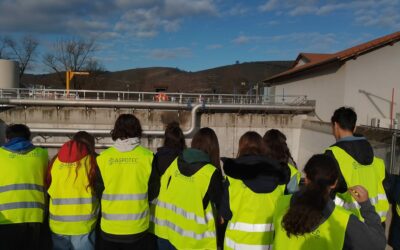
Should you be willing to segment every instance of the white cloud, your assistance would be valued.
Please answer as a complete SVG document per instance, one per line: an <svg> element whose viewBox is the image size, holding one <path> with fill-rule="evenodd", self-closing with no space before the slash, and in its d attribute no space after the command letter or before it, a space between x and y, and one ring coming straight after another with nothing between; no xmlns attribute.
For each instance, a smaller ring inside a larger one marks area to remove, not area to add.
<svg viewBox="0 0 400 250"><path fill-rule="evenodd" d="M232 42L236 44L241 45L246 44L255 39L255 37L252 37L243 35L239 35L239 36L233 39Z"/></svg>
<svg viewBox="0 0 400 250"><path fill-rule="evenodd" d="M269 11L276 10L274 9L278 8L279 4L279 0L268 0L268 1L263 4L264 5L259 6L259 10L264 12Z"/></svg>
<svg viewBox="0 0 400 250"><path fill-rule="evenodd" d="M141 38L155 37L160 31L171 32L178 31L185 18L197 15L214 15L218 13L217 5L214 2L218 0L104 0L100 1L84 0L71 0L67 1L45 0L0 0L0 32L20 32L58 34L66 34L81 35L107 33L108 34L116 33Z"/></svg>
<svg viewBox="0 0 400 250"><path fill-rule="evenodd" d="M247 7L242 4L238 3L240 4L235 4L235 5L229 8L220 15L224 16L244 16L248 13L250 12L250 8Z"/></svg>
<svg viewBox="0 0 400 250"><path fill-rule="evenodd" d="M310 14L315 13L317 10L317 8L312 6L299 6L289 11L289 15L294 16Z"/></svg>
<svg viewBox="0 0 400 250"><path fill-rule="evenodd" d="M189 48L183 47L180 47L176 48L163 48L153 49L149 51L148 56L149 58L159 60L167 60L179 58L188 58L192 56L192 52Z"/></svg>
<svg viewBox="0 0 400 250"><path fill-rule="evenodd" d="M169 17L179 17L188 15L205 14L203 13L210 14L216 14L217 10L216 6L215 5L212 0L165 0L164 14Z"/></svg>
<svg viewBox="0 0 400 250"><path fill-rule="evenodd" d="M332 13L340 11L343 12L347 12L351 15L353 15L354 24L365 26L388 27L396 29L400 28L400 0L351 0L347 1L329 0L324 0L320 1L316 0L269 0L259 7L259 10L264 12L273 11L277 15L301 16L302 15L328 15Z"/></svg>
<svg viewBox="0 0 400 250"><path fill-rule="evenodd" d="M208 45L206 48L206 49L211 50L213 50L222 48L224 47L220 44L210 44L212 45Z"/></svg>

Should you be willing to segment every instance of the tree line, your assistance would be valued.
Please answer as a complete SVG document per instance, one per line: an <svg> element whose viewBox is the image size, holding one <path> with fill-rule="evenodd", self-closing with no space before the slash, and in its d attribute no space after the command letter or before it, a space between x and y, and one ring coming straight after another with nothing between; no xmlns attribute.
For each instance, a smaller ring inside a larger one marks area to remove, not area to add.
<svg viewBox="0 0 400 250"><path fill-rule="evenodd" d="M95 54L99 49L96 43L95 39L69 38L60 39L52 43L49 48L44 54L40 55L38 51L39 43L38 39L30 35L27 35L20 38L16 38L8 36L0 37L0 59L5 59L17 61L19 66L19 78L21 79L27 70L34 70L34 63L38 63L40 61L48 68L50 73L56 73L60 82L65 83L65 72L69 70L76 71L87 71L91 73L91 75L96 75L106 70L99 60L95 58Z"/></svg>

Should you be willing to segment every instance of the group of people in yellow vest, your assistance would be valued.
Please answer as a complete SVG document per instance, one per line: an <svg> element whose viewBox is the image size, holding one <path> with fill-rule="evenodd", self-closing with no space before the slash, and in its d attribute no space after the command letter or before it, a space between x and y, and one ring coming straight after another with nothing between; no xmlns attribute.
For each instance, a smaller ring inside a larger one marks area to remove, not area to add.
<svg viewBox="0 0 400 250"><path fill-rule="evenodd" d="M263 137L251 130L240 137L237 158L220 158L220 146L215 132L210 128L200 128L192 138L190 149L186 145L184 134L176 121L166 127L163 146L157 149L156 154L139 144L142 133L140 121L133 114L123 114L119 116L111 133L114 145L97 155L94 137L83 131L77 133L59 149L58 153L49 161L47 151L31 144L29 127L21 124L9 125L6 130L7 141L0 149L0 250L41 249L143 249L229 249L262 250L266 249L333 250L347 249L380 250L386 247L384 225L389 207L387 195L391 182L382 159L376 157L369 142L363 137L354 135L357 116L353 109L342 107L335 111L331 120L336 143L320 154L312 156L304 166L304 180L299 172L286 143L286 136L277 129L268 130ZM45 245L47 234L51 240L51 245ZM394 217L399 216L394 205ZM50 230L46 235L46 224Z"/></svg>

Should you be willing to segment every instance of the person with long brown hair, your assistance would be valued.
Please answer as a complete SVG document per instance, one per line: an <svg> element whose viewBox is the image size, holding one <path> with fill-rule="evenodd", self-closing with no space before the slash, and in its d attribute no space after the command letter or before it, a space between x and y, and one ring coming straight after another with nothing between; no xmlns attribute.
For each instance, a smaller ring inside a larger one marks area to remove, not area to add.
<svg viewBox="0 0 400 250"><path fill-rule="evenodd" d="M191 143L191 148L185 149L171 164L161 178L161 187L158 197L152 201L152 206L151 229L158 238L158 249L217 249L215 217L213 212L213 208L219 208L222 188L222 177L220 171L218 138L213 130L209 128L201 128L194 136Z"/></svg>
<svg viewBox="0 0 400 250"><path fill-rule="evenodd" d="M224 190L220 213L224 222L228 221L227 228L225 234L224 249L270 249L273 240L274 230L272 224L272 220L275 209L276 202L280 196L284 195L285 189L285 185L289 179L289 169L280 166L279 162L265 156L265 150L261 135L254 131L250 131L242 135L239 141L239 147L236 159L223 158L223 169L227 177L224 187Z"/></svg>
<svg viewBox="0 0 400 250"><path fill-rule="evenodd" d="M49 219L49 223L52 234L53 249L86 249L90 250L95 248L95 227L97 219L99 206L98 197L95 192L96 177L98 173L95 157L96 157L94 137L84 131L80 131L73 136L73 139L63 144L58 153L54 156L49 165L47 176L48 193L50 197Z"/></svg>
<svg viewBox="0 0 400 250"><path fill-rule="evenodd" d="M336 206L330 195L336 186L339 174L339 168L337 162L330 156L321 154L312 156L305 166L304 171L306 175L305 182L305 187L293 195L288 195L283 197L278 201L277 208L274 218L275 236L273 250L284 250L289 249L293 250L312 249L337 250L346 249L381 250L385 249L386 241L383 227L380 222L380 218L368 198L368 193L366 189L361 186L350 187L348 191L357 201L363 218L365 223L361 222L358 218L339 206Z"/></svg>
<svg viewBox="0 0 400 250"><path fill-rule="evenodd" d="M158 196L160 185L160 179L167 169L171 164L182 152L186 148L185 137L181 128L180 127L178 122L172 122L167 125L165 130L163 146L158 148L156 153L153 159L152 166L152 172L149 183L149 200L152 200Z"/></svg>
<svg viewBox="0 0 400 250"><path fill-rule="evenodd" d="M289 183L287 185L287 189L288 193L293 193L298 191L301 175L297 168L297 165L292 156L286 141L288 140L285 135L280 131L276 129L270 129L264 134L263 139L267 156L280 162L280 163L289 167L291 176Z"/></svg>

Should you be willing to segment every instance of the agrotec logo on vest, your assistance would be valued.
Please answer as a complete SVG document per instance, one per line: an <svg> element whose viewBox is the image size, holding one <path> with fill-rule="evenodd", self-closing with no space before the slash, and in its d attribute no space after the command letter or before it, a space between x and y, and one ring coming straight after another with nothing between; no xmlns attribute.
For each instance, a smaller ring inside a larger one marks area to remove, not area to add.
<svg viewBox="0 0 400 250"><path fill-rule="evenodd" d="M119 158L119 157L117 158L110 158L108 161L108 165L111 166L116 164L120 165L121 163L122 165L135 163L137 162L137 158L128 157L124 158Z"/></svg>
<svg viewBox="0 0 400 250"><path fill-rule="evenodd" d="M370 165L363 165L355 161L353 161L352 164L352 168L355 170L362 168L367 168L372 166Z"/></svg>
<svg viewBox="0 0 400 250"><path fill-rule="evenodd" d="M175 170L175 174L174 172L175 177L176 177L185 181L190 182L194 182L194 176L187 176L183 175L178 171L180 170Z"/></svg>

